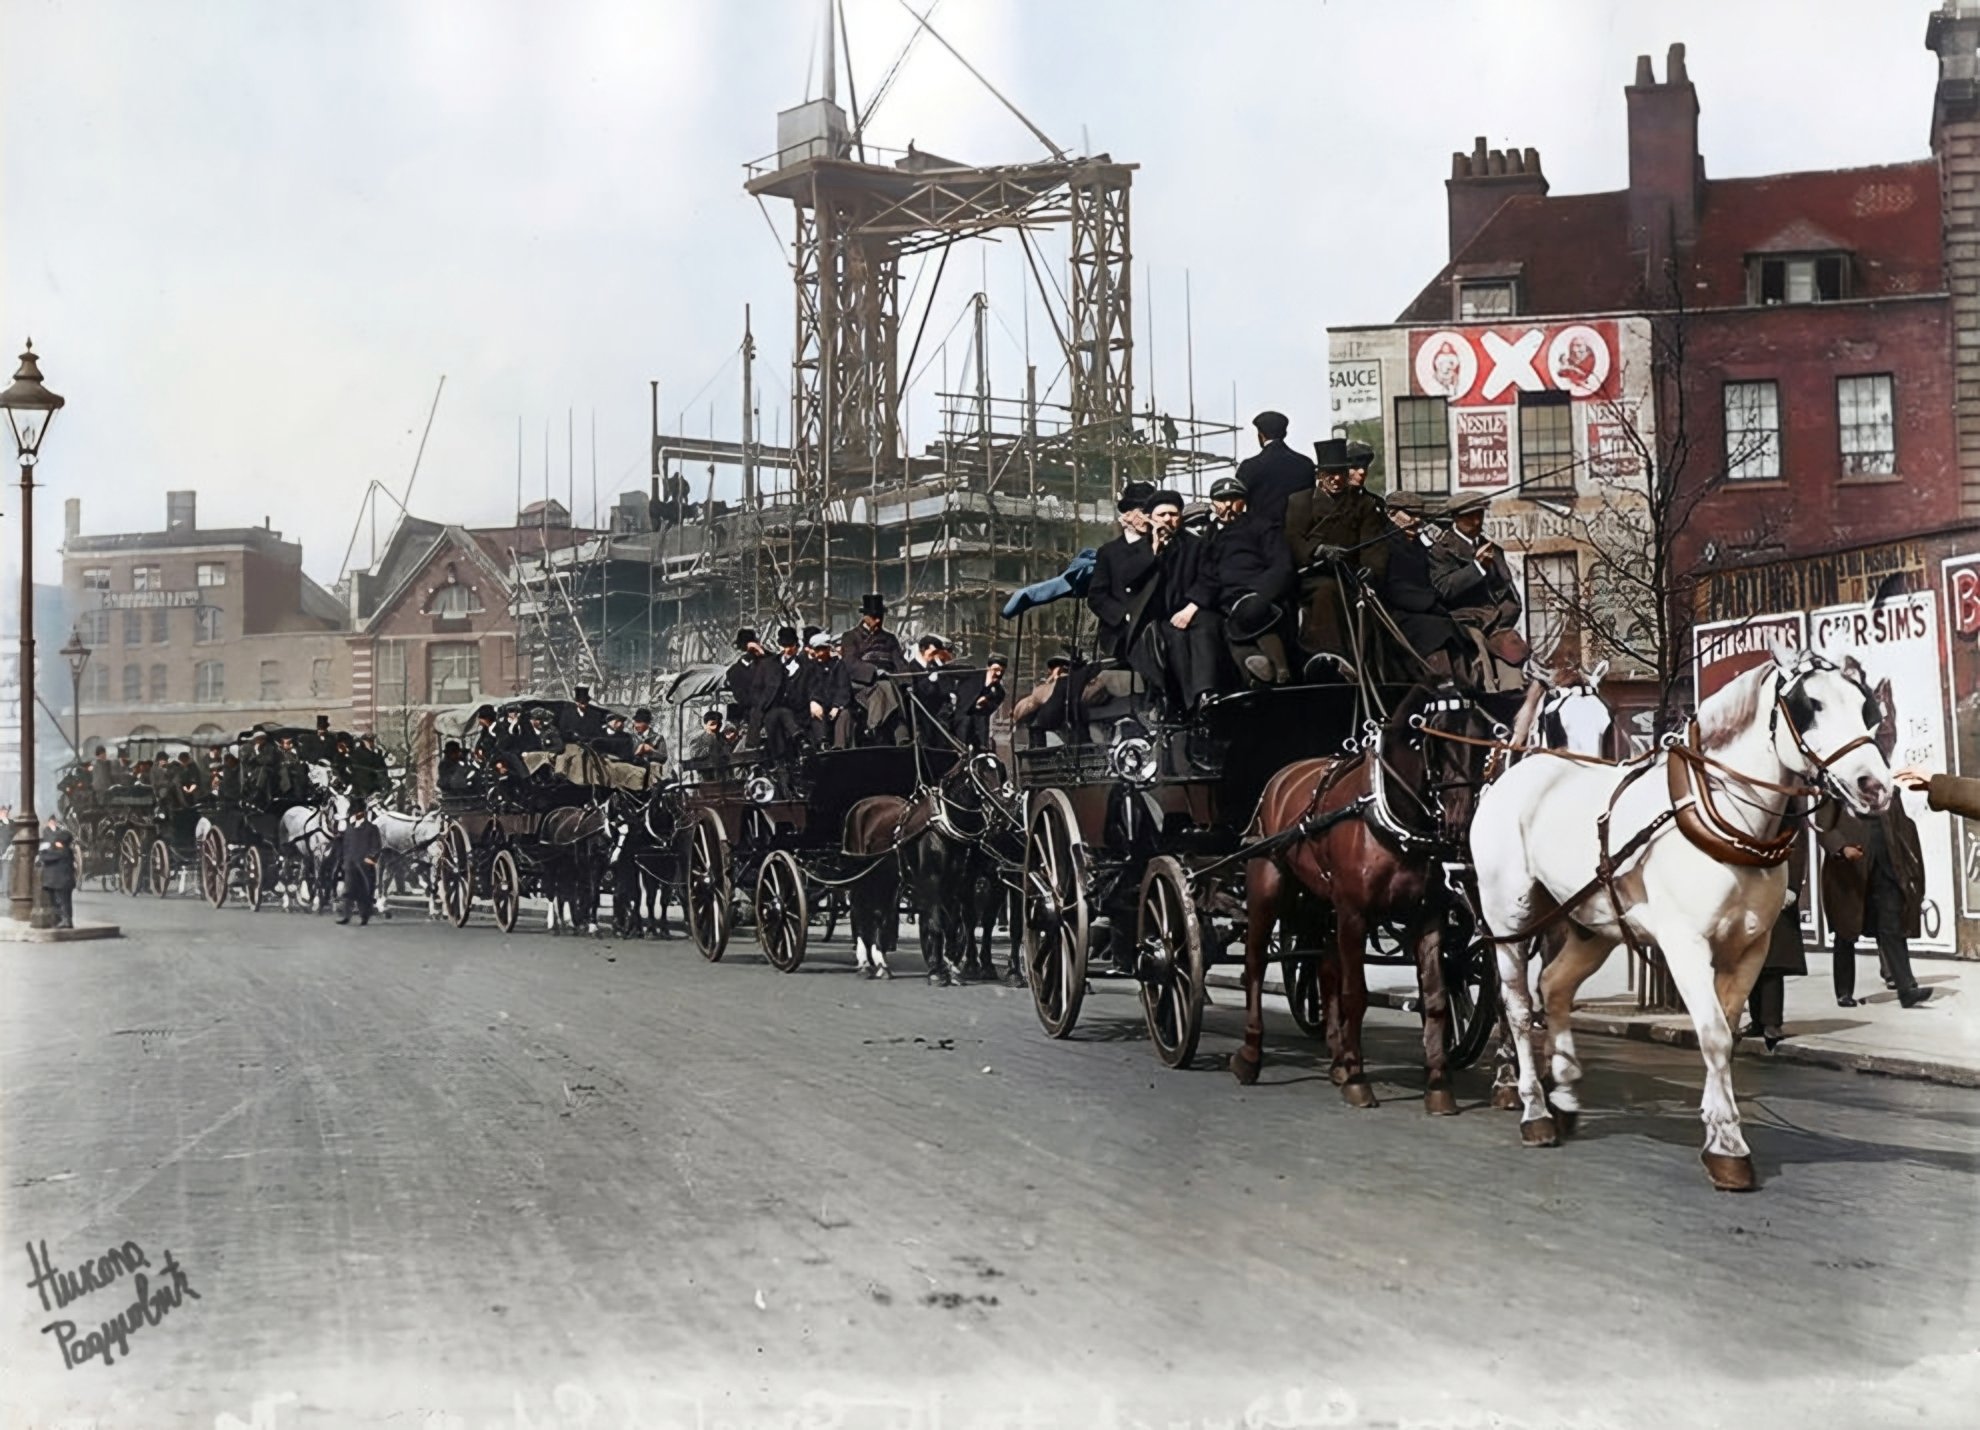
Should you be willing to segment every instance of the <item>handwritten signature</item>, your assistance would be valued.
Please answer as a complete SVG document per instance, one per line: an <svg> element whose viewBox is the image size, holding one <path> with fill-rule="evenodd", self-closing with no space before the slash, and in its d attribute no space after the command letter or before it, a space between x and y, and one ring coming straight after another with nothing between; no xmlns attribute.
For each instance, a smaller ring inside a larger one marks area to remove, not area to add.
<svg viewBox="0 0 1980 1430"><path fill-rule="evenodd" d="M46 1313L66 1308L86 1295L109 1289L128 1276L132 1300L94 1328L83 1331L75 1319L57 1319L42 1327L43 1334L54 1334L67 1370L98 1358L108 1367L119 1355L129 1357L129 1337L139 1329L158 1326L172 1310L200 1297L168 1248L156 1268L138 1243L128 1240L66 1272L56 1267L44 1241L26 1244L33 1276L27 1284L38 1293ZM156 1272L158 1282L146 1272Z"/></svg>

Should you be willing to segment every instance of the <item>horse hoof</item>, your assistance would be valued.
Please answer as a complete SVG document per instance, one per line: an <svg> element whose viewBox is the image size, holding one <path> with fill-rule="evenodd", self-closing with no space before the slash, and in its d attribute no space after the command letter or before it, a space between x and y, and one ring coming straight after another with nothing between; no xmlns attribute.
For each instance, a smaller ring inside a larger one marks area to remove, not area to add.
<svg viewBox="0 0 1980 1430"><path fill-rule="evenodd" d="M1014 969L1006 972L1001 979L1003 985L1012 988L1020 988L1026 986L1024 975L1019 971Z"/></svg>
<svg viewBox="0 0 1980 1430"><path fill-rule="evenodd" d="M1560 1136L1564 1139L1574 1136L1578 1130L1579 1110L1571 1110L1554 1107L1551 1115L1558 1128Z"/></svg>
<svg viewBox="0 0 1980 1430"><path fill-rule="evenodd" d="M1520 1130L1523 1144L1529 1147L1551 1147L1559 1145L1559 1138L1555 1123L1551 1117L1545 1116L1522 1122Z"/></svg>
<svg viewBox="0 0 1980 1430"><path fill-rule="evenodd" d="M1262 1067L1262 1060L1241 1050L1231 1056L1229 1067L1233 1075L1241 1085L1249 1086L1257 1083Z"/></svg>
<svg viewBox="0 0 1980 1430"><path fill-rule="evenodd" d="M1379 1104L1372 1086L1365 1077L1357 1077L1349 1080L1343 1084L1341 1089L1344 1100L1349 1106L1359 1109L1373 1109Z"/></svg>
<svg viewBox="0 0 1980 1430"><path fill-rule="evenodd" d="M1348 1080L1347 1070L1341 1065L1335 1064L1330 1067L1329 1074L1330 1081L1337 1087L1343 1086Z"/></svg>
<svg viewBox="0 0 1980 1430"><path fill-rule="evenodd" d="M1515 1084L1499 1084L1492 1089L1490 1106L1495 1110L1521 1110L1523 1103L1519 1090Z"/></svg>
<svg viewBox="0 0 1980 1430"><path fill-rule="evenodd" d="M1732 1156L1707 1152L1701 1153L1701 1160L1715 1188L1722 1191L1737 1192L1749 1192L1755 1190L1757 1185L1750 1156Z"/></svg>
<svg viewBox="0 0 1980 1430"><path fill-rule="evenodd" d="M1448 1116L1457 1115L1459 1109L1454 1095L1448 1087L1430 1088L1426 1093L1424 1099L1424 1109L1427 1115L1436 1116Z"/></svg>
<svg viewBox="0 0 1980 1430"><path fill-rule="evenodd" d="M891 970L884 965L879 965L873 972L872 977L877 980L890 980L892 977Z"/></svg>

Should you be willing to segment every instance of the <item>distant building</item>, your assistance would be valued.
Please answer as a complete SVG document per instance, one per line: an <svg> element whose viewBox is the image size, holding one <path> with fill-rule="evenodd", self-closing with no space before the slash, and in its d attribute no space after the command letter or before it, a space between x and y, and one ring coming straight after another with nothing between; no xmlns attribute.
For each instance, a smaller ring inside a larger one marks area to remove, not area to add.
<svg viewBox="0 0 1980 1430"><path fill-rule="evenodd" d="M84 535L79 501L68 501L63 549L63 590L83 644L91 649L81 699L83 750L146 734L180 737L232 734L259 722L310 725L319 712L344 726L350 713L350 664L346 613L341 603L302 571L302 547L269 528L199 528L196 517L196 492L167 492L164 527L150 532ZM43 689L60 668L44 650L40 664Z"/></svg>

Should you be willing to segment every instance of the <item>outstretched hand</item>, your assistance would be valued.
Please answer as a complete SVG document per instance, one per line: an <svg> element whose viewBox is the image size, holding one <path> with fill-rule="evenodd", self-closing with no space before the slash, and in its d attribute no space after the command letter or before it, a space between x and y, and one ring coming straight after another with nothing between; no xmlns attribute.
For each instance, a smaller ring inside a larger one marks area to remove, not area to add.
<svg viewBox="0 0 1980 1430"><path fill-rule="evenodd" d="M1893 776L1896 782L1904 788L1915 791L1921 791L1929 788L1931 776L1929 772L1918 766L1905 766L1894 771Z"/></svg>

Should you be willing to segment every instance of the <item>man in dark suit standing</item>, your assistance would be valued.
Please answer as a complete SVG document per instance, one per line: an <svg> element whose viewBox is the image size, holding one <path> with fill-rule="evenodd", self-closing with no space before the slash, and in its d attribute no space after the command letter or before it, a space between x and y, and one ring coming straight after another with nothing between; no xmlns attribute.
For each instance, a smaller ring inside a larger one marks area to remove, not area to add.
<svg viewBox="0 0 1980 1430"><path fill-rule="evenodd" d="M1121 534L1099 547L1086 595L1100 625L1095 646L1102 657L1126 660L1131 640L1143 623L1156 575L1155 548L1149 533L1148 499L1155 493L1149 483L1131 483L1117 501Z"/></svg>
<svg viewBox="0 0 1980 1430"><path fill-rule="evenodd" d="M1214 483L1210 491L1215 527L1209 538L1209 558L1217 588L1217 604L1234 657L1245 671L1260 684L1282 684L1291 678L1286 649L1275 629L1283 616L1281 604L1293 584L1289 550L1281 535L1248 507L1247 489L1238 478L1226 476Z"/></svg>
<svg viewBox="0 0 1980 1430"><path fill-rule="evenodd" d="M958 675L952 678L955 703L950 717L951 729L959 741L975 753L992 749L991 721L995 711L1003 705L1006 695L1004 680L1007 663L1003 655L993 654L986 659L983 677Z"/></svg>
<svg viewBox="0 0 1980 1430"><path fill-rule="evenodd" d="M1866 933L1874 938L1890 979L1896 986L1901 1007L1912 1008L1930 999L1932 990L1917 983L1909 958L1908 939L1920 936L1925 879L1921 848L1916 826L1903 809L1901 796L1894 794L1890 806L1880 816L1860 817L1836 805L1824 806L1815 817L1824 858L1821 876L1823 911L1834 935L1833 978L1838 1007L1855 1007L1855 944Z"/></svg>
<svg viewBox="0 0 1980 1430"><path fill-rule="evenodd" d="M1290 422L1283 414L1270 410L1257 414L1253 424L1261 450L1244 461L1236 470L1236 480L1245 487L1249 511L1265 525L1274 529L1283 528L1287 501L1295 493L1312 489L1315 479L1315 464L1285 444Z"/></svg>

